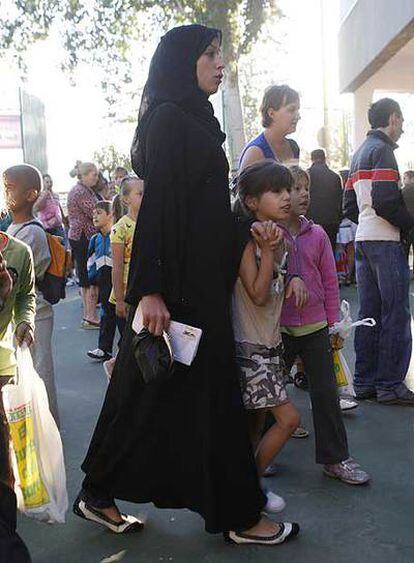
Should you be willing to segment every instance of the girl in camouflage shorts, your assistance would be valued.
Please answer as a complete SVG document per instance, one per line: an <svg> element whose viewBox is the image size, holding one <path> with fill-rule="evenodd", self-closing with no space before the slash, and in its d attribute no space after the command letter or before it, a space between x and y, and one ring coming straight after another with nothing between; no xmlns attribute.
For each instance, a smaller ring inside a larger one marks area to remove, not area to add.
<svg viewBox="0 0 414 563"><path fill-rule="evenodd" d="M263 223L264 231L261 236L252 231L253 240L248 243L244 251L233 297L233 321L236 344L236 354L240 369L241 384L244 404L249 413L249 423L252 442L255 449L259 476L262 477L266 468L297 428L300 419L298 411L289 400L286 390L282 340L280 330L280 317L285 293L285 280L287 285L286 294L294 294L301 305L306 298L306 290L298 276L286 281L284 267L287 255L282 231L274 222L288 218L290 207L290 190L293 180L288 169L271 160L263 160L246 168L240 173L238 181L238 199L246 213ZM265 491L268 499L267 511L276 512L283 509L285 504L282 498L269 491ZM266 411L271 411L276 423L262 436Z"/></svg>

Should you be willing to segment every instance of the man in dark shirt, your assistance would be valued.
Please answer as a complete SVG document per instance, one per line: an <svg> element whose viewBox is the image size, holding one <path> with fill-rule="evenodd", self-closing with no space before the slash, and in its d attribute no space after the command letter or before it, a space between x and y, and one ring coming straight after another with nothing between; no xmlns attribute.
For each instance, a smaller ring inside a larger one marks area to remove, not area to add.
<svg viewBox="0 0 414 563"><path fill-rule="evenodd" d="M332 246L333 252L335 252L336 240L342 216L342 184L340 176L330 169L327 165L325 151L322 149L317 149L311 152L311 158L312 164L309 170L309 174L311 179L310 192L310 206L307 216L315 222L323 227L329 238Z"/></svg>
<svg viewBox="0 0 414 563"><path fill-rule="evenodd" d="M407 208L410 214L414 216L414 170L407 170L403 176L403 180L402 195ZM409 259L410 250L412 243L404 239L403 242L405 251L408 259ZM414 271L414 264L413 269Z"/></svg>
<svg viewBox="0 0 414 563"><path fill-rule="evenodd" d="M406 205L409 212L414 216L414 170L409 170L404 173L403 177L403 181L402 194Z"/></svg>

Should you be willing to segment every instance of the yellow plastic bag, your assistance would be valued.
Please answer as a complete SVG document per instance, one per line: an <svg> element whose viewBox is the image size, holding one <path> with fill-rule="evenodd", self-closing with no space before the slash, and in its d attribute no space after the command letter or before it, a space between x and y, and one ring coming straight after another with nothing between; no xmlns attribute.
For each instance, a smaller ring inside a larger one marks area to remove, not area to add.
<svg viewBox="0 0 414 563"><path fill-rule="evenodd" d="M13 447L20 485L25 507L29 509L38 508L48 503L50 499L40 474L38 457L35 444L33 415L31 405L31 401L14 409L10 409L7 413Z"/></svg>

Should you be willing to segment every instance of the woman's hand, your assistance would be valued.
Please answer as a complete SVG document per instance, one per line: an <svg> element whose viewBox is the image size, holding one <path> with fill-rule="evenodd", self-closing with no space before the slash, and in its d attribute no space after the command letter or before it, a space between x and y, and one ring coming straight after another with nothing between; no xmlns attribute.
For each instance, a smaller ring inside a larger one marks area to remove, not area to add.
<svg viewBox="0 0 414 563"><path fill-rule="evenodd" d="M260 223L256 222L252 225L251 233L253 238L259 247L263 251L269 250L274 252L283 242L283 233L281 229L272 221L265 221Z"/></svg>
<svg viewBox="0 0 414 563"><path fill-rule="evenodd" d="M302 309L306 304L308 300L309 296L308 291L302 279L298 277L294 277L287 286L285 296L286 299L290 298L293 294L295 297L295 303L297 308Z"/></svg>
<svg viewBox="0 0 414 563"><path fill-rule="evenodd" d="M141 301L141 306L143 318L143 325L148 329L150 333L156 336L161 336L163 332L168 330L170 322L170 314L160 294L151 294L143 297Z"/></svg>

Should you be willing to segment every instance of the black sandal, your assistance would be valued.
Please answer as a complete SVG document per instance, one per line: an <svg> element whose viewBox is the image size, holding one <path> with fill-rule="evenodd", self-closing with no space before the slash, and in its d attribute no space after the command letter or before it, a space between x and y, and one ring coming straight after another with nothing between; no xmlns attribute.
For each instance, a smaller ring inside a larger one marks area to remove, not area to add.
<svg viewBox="0 0 414 563"><path fill-rule="evenodd" d="M135 533L142 530L144 527L144 523L132 515L121 514L123 521L122 523L115 521L102 513L85 502L79 494L73 505L73 510L74 514L82 518L102 525L109 529L112 533L120 534Z"/></svg>
<svg viewBox="0 0 414 563"><path fill-rule="evenodd" d="M268 546L278 545L293 538L298 535L300 528L297 523L286 522L282 523L279 523L280 529L277 534L270 536L264 537L246 534L242 532L229 531L223 534L226 542L240 545L247 544L270 545Z"/></svg>

